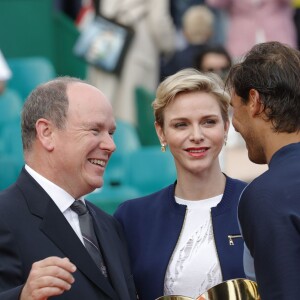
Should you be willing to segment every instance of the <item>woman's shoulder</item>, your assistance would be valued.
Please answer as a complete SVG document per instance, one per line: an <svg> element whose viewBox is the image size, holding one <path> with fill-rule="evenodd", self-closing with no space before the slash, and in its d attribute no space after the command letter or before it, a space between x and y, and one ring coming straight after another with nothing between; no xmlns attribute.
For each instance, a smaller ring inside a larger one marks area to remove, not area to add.
<svg viewBox="0 0 300 300"><path fill-rule="evenodd" d="M225 174L224 174L226 177L226 186L230 186L230 187L243 190L248 184L248 183L239 179L235 178L233 178Z"/></svg>
<svg viewBox="0 0 300 300"><path fill-rule="evenodd" d="M129 209L140 208L145 206L149 207L154 206L162 202L162 199L167 199L172 195L174 195L174 184L172 184L160 190L150 194L140 197L132 199L125 200L125 201L121 203L118 209L123 209L127 208Z"/></svg>

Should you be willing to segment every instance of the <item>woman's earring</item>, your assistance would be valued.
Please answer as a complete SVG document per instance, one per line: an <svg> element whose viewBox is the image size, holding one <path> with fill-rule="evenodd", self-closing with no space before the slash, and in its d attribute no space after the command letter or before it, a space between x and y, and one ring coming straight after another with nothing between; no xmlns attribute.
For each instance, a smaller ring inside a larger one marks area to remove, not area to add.
<svg viewBox="0 0 300 300"><path fill-rule="evenodd" d="M166 146L163 142L161 145L161 151L164 152L166 151Z"/></svg>
<svg viewBox="0 0 300 300"><path fill-rule="evenodd" d="M225 135L224 138L224 146L228 145L227 144L227 135Z"/></svg>

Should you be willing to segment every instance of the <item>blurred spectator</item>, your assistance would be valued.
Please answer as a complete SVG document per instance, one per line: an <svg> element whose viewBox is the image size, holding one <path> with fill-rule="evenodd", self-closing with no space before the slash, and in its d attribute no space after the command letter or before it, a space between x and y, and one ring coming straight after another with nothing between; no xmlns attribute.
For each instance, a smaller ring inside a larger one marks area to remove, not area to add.
<svg viewBox="0 0 300 300"><path fill-rule="evenodd" d="M71 19L76 20L77 17L82 5L82 1L85 1L83 0L54 0L54 6L56 10L60 10L61 11L71 18Z"/></svg>
<svg viewBox="0 0 300 300"><path fill-rule="evenodd" d="M206 0L206 3L213 7L224 9L228 14L228 35L226 45L233 59L238 59L255 44L267 41L276 40L294 47L296 46L296 38L295 27L293 21L293 10L291 4L292 0L210 0Z"/></svg>
<svg viewBox="0 0 300 300"><path fill-rule="evenodd" d="M159 58L161 53L168 53L174 50L175 44L175 30L170 13L169 0L101 0L99 8L100 13L106 17L113 18L122 24L133 27L135 32L133 40L126 55L124 64L119 77L112 74L106 73L94 67L90 67L88 73L88 81L103 91L109 99L112 99L112 103L116 117L134 124L136 123L135 90L137 86L141 86L148 90L155 91L159 81Z"/></svg>
<svg viewBox="0 0 300 300"><path fill-rule="evenodd" d="M0 94L5 90L6 82L11 78L12 74L10 69L0 49Z"/></svg>
<svg viewBox="0 0 300 300"><path fill-rule="evenodd" d="M225 80L230 68L232 64L232 61L230 56L227 50L221 45L210 45L206 47L197 55L195 62L195 68L203 72L211 72L216 73L224 80Z"/></svg>
<svg viewBox="0 0 300 300"><path fill-rule="evenodd" d="M297 48L300 49L300 0L293 0L294 14L294 20L296 28L297 36Z"/></svg>
<svg viewBox="0 0 300 300"><path fill-rule="evenodd" d="M176 49L181 50L187 46L187 42L183 33L182 28L183 26L182 21L184 13L192 6L197 5L206 5L206 0L170 0L170 4L171 14L174 23L176 27ZM221 10L215 8L211 8L213 13L215 17L214 22L214 33L211 37L210 42L216 44L223 44L225 40L226 16Z"/></svg>
<svg viewBox="0 0 300 300"><path fill-rule="evenodd" d="M94 3L96 2L100 2L100 0L99 1L93 0L54 0L54 8L57 10L62 12L68 16L73 20L80 31L84 29L85 26L91 21L95 18L95 12Z"/></svg>
<svg viewBox="0 0 300 300"><path fill-rule="evenodd" d="M164 80L168 76L176 73L176 72L185 68L193 67L195 63L196 56L203 51L209 40L213 34L214 16L210 9L204 5L194 5L187 9L182 18L182 30L185 38L187 42L187 46L182 50L177 50L170 58L166 58L162 60L161 71L161 80Z"/></svg>
<svg viewBox="0 0 300 300"><path fill-rule="evenodd" d="M78 28L80 31L84 29L95 17L96 11L95 13L95 8L96 4L98 7L99 5L98 1L94 0L82 0L81 3L81 7L79 11L75 20L75 23Z"/></svg>
<svg viewBox="0 0 300 300"><path fill-rule="evenodd" d="M182 28L182 21L184 13L192 6L202 4L204 4L205 0L184 0L186 1L178 0L170 0L170 7L171 15L173 19L173 21L176 27L176 29Z"/></svg>
<svg viewBox="0 0 300 300"><path fill-rule="evenodd" d="M183 16L188 9L192 6L197 5L204 4L205 0L184 0L186 1L178 0L170 0L170 12L174 23L176 28L176 49L179 50L183 49L186 45L186 41L182 31L183 23L182 25Z"/></svg>

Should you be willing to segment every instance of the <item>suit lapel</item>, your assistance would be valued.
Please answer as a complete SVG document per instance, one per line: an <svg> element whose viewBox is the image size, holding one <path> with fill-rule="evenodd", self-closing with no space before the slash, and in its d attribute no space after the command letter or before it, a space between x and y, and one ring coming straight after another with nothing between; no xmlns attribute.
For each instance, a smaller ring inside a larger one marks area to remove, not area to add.
<svg viewBox="0 0 300 300"><path fill-rule="evenodd" d="M46 214L41 225L41 229L61 250L77 267L84 274L101 289L108 295L111 296L115 293L107 280L102 274L99 269L96 265L75 233L65 218L61 213L54 203L49 203L48 209ZM52 221L55 220L55 223Z"/></svg>
<svg viewBox="0 0 300 300"><path fill-rule="evenodd" d="M42 218L40 228L49 238L76 266L84 274L97 286L109 296L113 299L117 299L116 294L107 280L99 270L72 228L64 216L49 196L26 171L22 171L21 175L18 182L19 187L22 189L30 210L32 214L36 215Z"/></svg>

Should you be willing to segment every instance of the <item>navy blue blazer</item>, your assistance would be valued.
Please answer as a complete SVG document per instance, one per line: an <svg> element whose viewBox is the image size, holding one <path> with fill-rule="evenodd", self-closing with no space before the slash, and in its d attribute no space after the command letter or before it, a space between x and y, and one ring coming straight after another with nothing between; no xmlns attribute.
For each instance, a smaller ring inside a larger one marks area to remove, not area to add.
<svg viewBox="0 0 300 300"><path fill-rule="evenodd" d="M95 221L96 232L110 276L111 284L104 277L91 258L80 240L66 219L50 197L32 177L23 169L16 183L0 193L0 300L17 300L30 271L32 264L49 256L67 257L78 267L74 275L75 281L70 290L50 299L79 300L86 299L91 300L118 299L127 300L136 299L136 294L127 254L126 245L120 225L110 216L92 204L87 202L88 207Z"/></svg>
<svg viewBox="0 0 300 300"><path fill-rule="evenodd" d="M163 295L165 274L171 257L178 240L184 221L186 210L186 206L177 204L174 198L175 183L153 194L140 198L123 202L116 211L115 216L123 226L128 244L134 278L137 291L140 300L153 300L158 297ZM237 217L237 208L240 195L246 185L244 182L227 177L225 189L221 202L215 207L211 211L215 242L222 272L223 280L245 277L243 266L243 240L240 234Z"/></svg>

